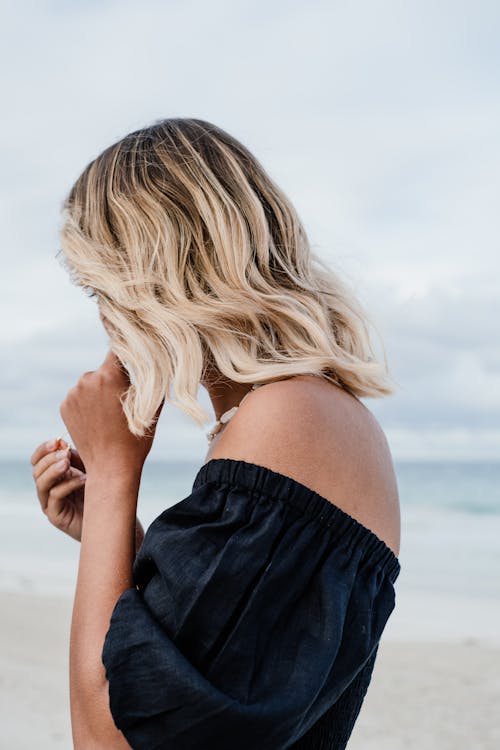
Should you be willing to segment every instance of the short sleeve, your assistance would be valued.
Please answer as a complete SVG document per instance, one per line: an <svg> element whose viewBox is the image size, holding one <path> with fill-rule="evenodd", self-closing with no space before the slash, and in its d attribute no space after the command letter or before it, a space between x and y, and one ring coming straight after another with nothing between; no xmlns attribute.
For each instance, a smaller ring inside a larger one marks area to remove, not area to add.
<svg viewBox="0 0 500 750"><path fill-rule="evenodd" d="M212 459L199 470L190 495L158 516L148 529L134 564L134 586L124 591L114 606L101 655L109 685L110 709L115 723L133 749L142 750L216 750L277 750L290 747L337 701L375 651L395 602L394 583L400 568L398 560L384 542L348 514L299 482L262 466L232 459Z"/></svg>

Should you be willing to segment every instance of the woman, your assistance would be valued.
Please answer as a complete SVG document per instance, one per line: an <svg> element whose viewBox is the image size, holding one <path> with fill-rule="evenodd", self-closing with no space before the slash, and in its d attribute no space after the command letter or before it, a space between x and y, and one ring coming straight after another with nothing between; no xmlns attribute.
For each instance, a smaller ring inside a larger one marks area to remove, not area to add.
<svg viewBox="0 0 500 750"><path fill-rule="evenodd" d="M345 747L370 681L381 633L395 604L394 583L399 572L400 519L397 485L389 447L380 426L359 397L392 394L386 368L373 357L365 312L346 285L311 252L306 233L291 203L245 146L213 124L195 119L167 119L133 133L112 145L87 166L66 198L61 239L64 261L73 281L95 296L111 349L99 370L84 373L61 404L60 412L75 448L55 439L37 447L31 459L40 502L50 522L82 542L70 637L70 701L74 748L209 749L266 750ZM141 474L165 400L202 424L211 418L196 399L199 383L207 389L218 420L208 435L210 448L189 495L162 513L144 534L136 515Z"/></svg>

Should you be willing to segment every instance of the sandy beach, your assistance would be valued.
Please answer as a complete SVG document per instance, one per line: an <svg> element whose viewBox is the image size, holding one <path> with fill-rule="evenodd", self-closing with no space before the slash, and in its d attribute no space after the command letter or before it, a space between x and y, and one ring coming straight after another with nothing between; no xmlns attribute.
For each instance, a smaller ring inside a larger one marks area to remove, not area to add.
<svg viewBox="0 0 500 750"><path fill-rule="evenodd" d="M349 750L496 750L500 745L500 723L498 719L498 707L500 703L500 647L488 640L468 637L449 642L426 640L405 642L392 636L389 627L381 644L370 687L349 744ZM2 746L11 750L53 750L72 747L69 707L68 666L68 646L72 598L67 596L45 596L29 593L4 592L0 594L2 607L0 669L2 716Z"/></svg>

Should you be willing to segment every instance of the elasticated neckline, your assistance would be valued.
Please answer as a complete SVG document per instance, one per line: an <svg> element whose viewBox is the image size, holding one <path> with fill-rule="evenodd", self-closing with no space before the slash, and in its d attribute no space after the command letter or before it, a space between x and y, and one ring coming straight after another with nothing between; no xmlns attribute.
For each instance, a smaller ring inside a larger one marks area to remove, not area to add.
<svg viewBox="0 0 500 750"><path fill-rule="evenodd" d="M260 495L264 495L282 500L300 509L311 517L318 517L324 524L329 526L335 540L347 534L352 538L353 543L358 542L362 543L371 566L379 566L386 571L393 584L401 569L400 562L391 548L370 529L342 509L299 481L264 466L242 460L225 458L214 458L202 465L196 474L192 487L193 491L207 483L214 482L232 485Z"/></svg>

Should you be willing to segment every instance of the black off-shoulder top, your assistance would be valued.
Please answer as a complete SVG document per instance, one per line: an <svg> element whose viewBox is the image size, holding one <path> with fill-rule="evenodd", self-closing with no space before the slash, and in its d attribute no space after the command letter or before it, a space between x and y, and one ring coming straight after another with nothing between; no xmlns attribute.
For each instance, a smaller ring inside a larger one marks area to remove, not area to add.
<svg viewBox="0 0 500 750"><path fill-rule="evenodd" d="M110 710L115 723L133 749L141 750L340 750L346 746L370 682L381 634L395 605L394 583L400 571L400 561L386 543L349 514L300 482L263 466L239 460L215 458L200 467L188 496L159 515L149 526L133 567L134 587L127 588L115 603L101 656L109 683Z"/></svg>

